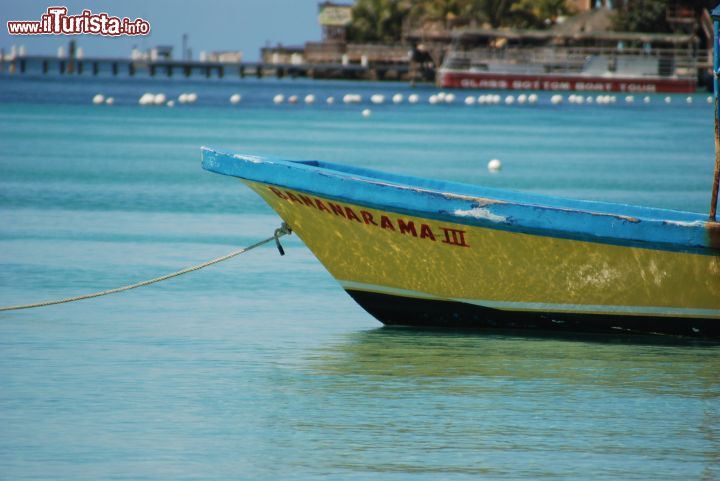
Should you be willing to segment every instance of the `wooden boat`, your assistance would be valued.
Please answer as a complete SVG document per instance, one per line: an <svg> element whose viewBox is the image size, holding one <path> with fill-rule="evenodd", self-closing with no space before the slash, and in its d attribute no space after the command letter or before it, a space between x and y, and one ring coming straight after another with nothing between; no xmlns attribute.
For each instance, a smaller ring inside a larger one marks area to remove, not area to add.
<svg viewBox="0 0 720 481"><path fill-rule="evenodd" d="M264 199L297 234L354 300L384 324L433 327L514 328L571 331L654 333L713 338L720 338L720 227L700 214L618 204L563 199L397 175L317 161L292 161L202 149L204 169L240 178Z"/></svg>
<svg viewBox="0 0 720 481"><path fill-rule="evenodd" d="M716 221L720 168L720 124L718 104L720 48L714 48L715 131L716 156L710 215L618 204L564 199L398 175L318 161L293 161L203 149L203 168L242 179L283 218L345 289L367 311L385 324L436 327L507 328L626 333L663 334L720 339L720 225ZM720 5L712 11L716 47L720 28Z"/></svg>

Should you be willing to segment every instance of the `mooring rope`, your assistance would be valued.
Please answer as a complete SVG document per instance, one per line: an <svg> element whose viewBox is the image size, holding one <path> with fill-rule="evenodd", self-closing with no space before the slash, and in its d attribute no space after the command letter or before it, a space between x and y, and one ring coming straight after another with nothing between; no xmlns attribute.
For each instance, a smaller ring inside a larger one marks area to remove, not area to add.
<svg viewBox="0 0 720 481"><path fill-rule="evenodd" d="M281 255L284 255L284 250L280 243L279 238L292 233L292 230L283 222L280 228L276 229L273 236L246 247L234 251L222 256L198 265L192 266L175 272L151 279L120 287L103 291L72 297L29 304L0 307L0 311L6 311L27 309L72 302L104 296L137 288L149 285L186 274L230 259L274 240Z"/></svg>

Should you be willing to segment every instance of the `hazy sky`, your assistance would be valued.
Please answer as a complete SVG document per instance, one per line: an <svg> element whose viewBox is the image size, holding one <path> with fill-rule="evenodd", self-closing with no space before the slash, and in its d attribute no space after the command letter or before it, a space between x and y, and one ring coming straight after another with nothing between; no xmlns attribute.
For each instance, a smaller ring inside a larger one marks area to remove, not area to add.
<svg viewBox="0 0 720 481"><path fill-rule="evenodd" d="M174 45L174 57L179 58L182 33L189 33L189 44L196 60L200 51L229 50L243 50L246 60L258 60L260 48L268 42L289 45L301 45L308 40L320 40L321 32L317 20L317 10L318 0L148 0L91 0L79 1L0 0L0 18L2 22L0 38L0 47L8 51L11 45L25 45L28 54L56 54L59 45L67 46L70 39L74 38L87 56L129 57L132 46L143 49L158 45ZM147 36L110 38L91 35L67 36L9 36L6 24L7 20L39 20L48 6L67 6L70 14L80 14L83 9L89 9L96 13L105 12L112 16L135 18L141 17L151 23L151 33Z"/></svg>

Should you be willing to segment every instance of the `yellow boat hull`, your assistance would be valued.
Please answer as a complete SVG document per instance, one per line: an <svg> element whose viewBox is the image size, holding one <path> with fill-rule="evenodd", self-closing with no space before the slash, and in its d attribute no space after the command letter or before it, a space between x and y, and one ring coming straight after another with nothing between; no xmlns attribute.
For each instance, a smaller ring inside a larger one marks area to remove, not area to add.
<svg viewBox="0 0 720 481"><path fill-rule="evenodd" d="M569 331L656 333L720 339L720 228L699 214L635 206L557 198L391 174L317 161L292 161L203 150L203 165L205 169L239 178L262 197L297 234L348 293L371 314L385 324L434 327L517 328Z"/></svg>
<svg viewBox="0 0 720 481"><path fill-rule="evenodd" d="M246 181L292 228L345 290L370 313L386 324L450 327L484 326L537 328L542 327L555 329L564 325L573 330L630 330L691 335L716 331L720 314L720 258L716 256L615 245L535 235L452 223L398 214L253 182ZM678 318L693 321L677 325Z"/></svg>

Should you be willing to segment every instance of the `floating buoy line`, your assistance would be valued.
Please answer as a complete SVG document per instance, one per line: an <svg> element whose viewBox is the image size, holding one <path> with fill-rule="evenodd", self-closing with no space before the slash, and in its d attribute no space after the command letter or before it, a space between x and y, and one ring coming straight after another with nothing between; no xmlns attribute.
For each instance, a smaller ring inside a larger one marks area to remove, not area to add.
<svg viewBox="0 0 720 481"><path fill-rule="evenodd" d="M302 95L278 93L271 98L271 102L276 105L287 104L294 105L303 103L309 105L324 101L328 106L340 102L350 105L354 104L369 103L375 105L392 104L397 105L426 103L432 105L450 105L456 103L456 93L439 91L428 95L424 98L414 93L406 96L400 93L388 95L377 93L365 97L358 93L347 93L338 98L334 96L320 97L311 93ZM557 93L549 93L544 97L550 105L558 106L566 103L574 105L591 104L603 105L620 104L632 105L636 103L635 95L575 93L564 95ZM535 105L542 102L538 93L506 93L502 95L495 93L474 95L457 98L458 102L468 106L500 105L511 106ZM196 92L182 92L175 100L164 93L144 92L136 102L142 106L161 106L172 107L176 104L195 104L199 98ZM693 96L680 97L664 96L645 96L636 100L645 104L651 104L654 100L659 103L672 104L675 99L688 105L693 105L695 100ZM91 98L93 105L115 105L115 98L98 93ZM236 92L228 97L228 103L239 106L244 96ZM707 96L706 103L713 104L712 96Z"/></svg>
<svg viewBox="0 0 720 481"><path fill-rule="evenodd" d="M272 236L246 247L231 252L225 255L200 264L189 267L169 274L128 285L116 288L83 295L54 300L45 301L36 303L0 307L0 311L8 311L28 309L73 302L122 292L150 285L202 269L209 266L225 261L256 248L266 244L274 240L280 255L284 255L284 251L279 239L284 236L292 233L291 229L284 221L279 228L275 230Z"/></svg>

